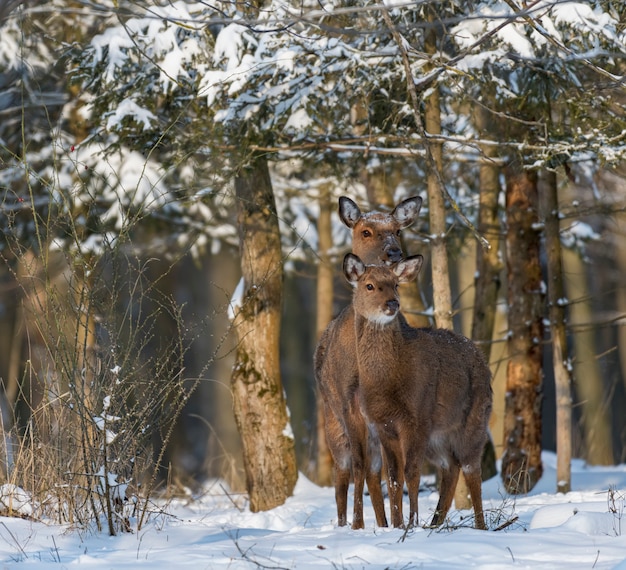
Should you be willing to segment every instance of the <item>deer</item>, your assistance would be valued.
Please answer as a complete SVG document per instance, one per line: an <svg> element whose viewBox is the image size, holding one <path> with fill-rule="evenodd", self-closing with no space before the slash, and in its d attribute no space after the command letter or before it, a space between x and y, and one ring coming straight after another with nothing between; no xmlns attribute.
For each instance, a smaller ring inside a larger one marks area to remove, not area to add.
<svg viewBox="0 0 626 570"><path fill-rule="evenodd" d="M352 529L364 529L363 506L364 485L366 481L374 510L377 525L383 527L387 526L381 483L382 458L380 444L376 435L367 424L361 412L359 397L354 312L349 304L327 327L320 337L314 356L314 372L323 407L326 437L334 465L334 480L338 525L344 527L347 523L347 501L351 472L354 481ZM390 213L375 211L362 213L357 204L348 197L342 196L339 200L339 217L346 226L352 230L352 251L368 263L384 265L399 261L402 257L400 238L401 230L415 223L423 200L417 196L408 198L398 203Z"/></svg>
<svg viewBox="0 0 626 570"><path fill-rule="evenodd" d="M400 318L398 284L416 279L423 261L420 255L409 257L391 266L367 265L357 256L349 253L344 258L343 269L344 275L353 288L353 307L359 382L358 397L368 424L374 428L380 440L386 465L391 518L394 527L404 527L402 504L405 480L408 490L410 509L407 529L418 524L418 495L422 463L427 459L440 469L439 499L430 526L436 528L444 522L451 506L460 471L465 475L473 508L476 529L486 529L482 503L481 480L481 456L488 434L488 422L492 406L491 373L482 353L470 339L446 329L426 328L413 328Z"/></svg>

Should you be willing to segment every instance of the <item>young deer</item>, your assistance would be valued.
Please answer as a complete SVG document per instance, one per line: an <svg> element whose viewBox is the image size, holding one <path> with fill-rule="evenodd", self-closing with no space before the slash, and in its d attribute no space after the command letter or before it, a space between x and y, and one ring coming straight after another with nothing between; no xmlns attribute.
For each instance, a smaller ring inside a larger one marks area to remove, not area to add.
<svg viewBox="0 0 626 570"><path fill-rule="evenodd" d="M474 509L476 528L485 529L481 491L481 455L488 433L488 422L492 403L491 374L482 354L471 340L444 329L412 328L399 318L398 283L416 279L423 260L421 256L410 257L390 267L366 265L355 255L348 253L344 260L344 274L354 288L352 305L355 313L359 383L359 398L368 422L373 424L380 438L388 471L388 487L391 509L391 519L394 527L404 527L402 511L403 486L406 479L410 500L409 527L417 524L420 471L425 458L441 469L440 498L430 526L438 526L443 523L451 505L460 470L464 472Z"/></svg>
<svg viewBox="0 0 626 570"><path fill-rule="evenodd" d="M357 369L356 344L354 322L354 310L349 305L330 323L320 338L314 356L315 377L322 397L324 409L326 437L334 461L335 483L335 494L339 526L347 524L347 498L351 469L354 480L354 501L352 529L364 529L363 510L363 498L364 482L367 482L378 526L387 526L381 484L381 471L382 463L380 445L376 435L372 434L362 415L358 392L359 379ZM339 214L341 219L352 231L353 251L370 264L386 264L398 261L402 256L399 235L401 230L411 225L417 218L422 201L419 197L409 198L399 203L390 214L375 211L363 214L355 203L347 197L340 197L339 202Z"/></svg>

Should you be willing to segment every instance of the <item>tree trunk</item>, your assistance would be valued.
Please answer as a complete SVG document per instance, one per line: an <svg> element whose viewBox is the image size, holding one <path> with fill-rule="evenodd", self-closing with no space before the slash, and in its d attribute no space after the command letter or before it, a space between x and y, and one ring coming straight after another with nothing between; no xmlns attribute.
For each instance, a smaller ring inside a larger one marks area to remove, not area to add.
<svg viewBox="0 0 626 570"><path fill-rule="evenodd" d="M247 487L251 512L265 511L282 504L292 494L297 478L294 440L288 416L280 374L279 342L283 278L281 245L274 197L267 162L262 158L256 158L252 165L242 170L235 180L242 275L244 289L240 307L234 320L237 342L236 359L232 376L233 401L235 417L242 440Z"/></svg>
<svg viewBox="0 0 626 570"><path fill-rule="evenodd" d="M519 165L509 165L505 172L506 180L508 301L509 319L507 383L504 426L504 451L502 459L502 477L506 490L511 493L526 493L531 490L542 475L541 449L541 429L543 306L542 279L540 261L540 236L538 230L538 193L536 172L524 171Z"/></svg>
<svg viewBox="0 0 626 570"><path fill-rule="evenodd" d="M626 390L626 287L622 287L617 290L616 296L617 308L618 313L621 317L617 324L618 340L618 350L620 365L621 375L624 386L624 390ZM615 230L616 248L615 246L618 275L626 275L626 209L615 216L616 221ZM626 448L623 448L621 457L617 459L623 463L626 459L624 455Z"/></svg>
<svg viewBox="0 0 626 570"><path fill-rule="evenodd" d="M587 282L587 269L578 251L564 250L563 255L566 276L566 291L569 302L570 321L573 327L574 357L573 363L574 373L574 386L578 401L582 403L582 423L585 445L584 456L591 465L612 465L614 461L612 448L610 403L605 395L603 377L597 358L596 336L597 332L593 325L593 313L590 301L591 295Z"/></svg>
<svg viewBox="0 0 626 570"><path fill-rule="evenodd" d="M571 378L566 336L566 322L565 307L563 303L564 293L557 182L556 174L548 171L545 176L545 183L541 193L543 199L541 205L545 231L545 245L547 261L548 299L556 398L556 439L557 461L557 492L566 493L571 490L572 419L572 407Z"/></svg>
<svg viewBox="0 0 626 570"><path fill-rule="evenodd" d="M479 180L479 214L478 227L479 233L487 238L491 247L488 249L477 247L476 260L475 298L472 324L471 338L479 345L485 356L488 363L490 361L492 340L497 306L498 295L500 288L500 272L502 268L502 262L499 254L501 229L498 214L498 203L500 192L499 178L500 170L495 164L482 163L480 167ZM479 130L483 129L487 121L485 109L479 108L475 114L475 121ZM495 156L496 152L493 147L487 145L481 150L487 158Z"/></svg>
<svg viewBox="0 0 626 570"><path fill-rule="evenodd" d="M431 240L431 265L433 292L433 314L437 328L454 329L453 321L451 291L447 249L446 244L446 211L444 197L441 186L441 174L443 169L442 148L441 143L429 143L430 149L434 164L428 169L427 180L427 191L429 203L429 220ZM440 92L437 84L432 87L432 92L425 100L424 125L426 133L430 135L441 134ZM454 500L456 509L468 509L472 506L467 485L461 470L455 492ZM425 37L425 52L434 55L437 51L437 36L433 29Z"/></svg>
<svg viewBox="0 0 626 570"><path fill-rule="evenodd" d="M485 162L481 164L479 175L479 211L478 232L487 239L490 245L490 250L479 246L476 251L475 292L472 323L471 337L483 352L488 363L490 362L492 342L495 322L502 264L500 257L500 223L498 217L498 203L500 192L499 174L500 170L496 165ZM495 447L491 437L485 447L482 464L482 473L483 481L497 475ZM477 107L474 117L477 128L481 131L487 128L488 122L487 111L481 107ZM486 159L495 156L497 151L491 146L486 145L481 149Z"/></svg>
<svg viewBox="0 0 626 570"><path fill-rule="evenodd" d="M318 235L317 295L316 316L316 338L318 340L332 318L333 314L334 279L332 261L330 255L332 247L332 238L330 185L325 185L320 188L319 201L320 210L317 227ZM317 424L317 484L325 486L332 486L333 471L332 460L325 434L325 422L321 396L318 388L316 398L317 406L316 410Z"/></svg>
<svg viewBox="0 0 626 570"><path fill-rule="evenodd" d="M446 241L446 213L444 197L439 184L439 173L429 170L427 178L427 189L429 204L429 217L431 241L431 265L432 269L434 316L437 328L453 329L452 306L449 271ZM433 88L433 93L425 100L425 129L427 133L433 135L441 133L440 97L438 88ZM442 149L440 143L430 143L430 147L438 172L442 173ZM433 44L432 50L434 50L434 33L429 35ZM429 51L428 45L425 51Z"/></svg>
<svg viewBox="0 0 626 570"><path fill-rule="evenodd" d="M13 457L15 445L13 425L14 421L13 413L16 400L19 393L19 371L21 364L21 352L24 330L23 315L24 313L20 287L15 278L14 267L9 267L10 260L4 259L0 267L0 303L3 309L0 315L0 354L4 355L0 362L0 480L6 480L13 466Z"/></svg>

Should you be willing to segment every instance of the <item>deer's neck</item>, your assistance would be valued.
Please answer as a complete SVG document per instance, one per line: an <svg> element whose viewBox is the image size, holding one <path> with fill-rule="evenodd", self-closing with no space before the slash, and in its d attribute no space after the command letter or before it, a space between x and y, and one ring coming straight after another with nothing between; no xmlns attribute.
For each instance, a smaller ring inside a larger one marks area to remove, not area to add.
<svg viewBox="0 0 626 570"><path fill-rule="evenodd" d="M372 322L356 314L355 323L357 346L357 354L359 369L359 376L362 381L367 381L368 376L375 378L389 371L390 366L398 362L402 333L399 320L397 316L390 323L383 325Z"/></svg>

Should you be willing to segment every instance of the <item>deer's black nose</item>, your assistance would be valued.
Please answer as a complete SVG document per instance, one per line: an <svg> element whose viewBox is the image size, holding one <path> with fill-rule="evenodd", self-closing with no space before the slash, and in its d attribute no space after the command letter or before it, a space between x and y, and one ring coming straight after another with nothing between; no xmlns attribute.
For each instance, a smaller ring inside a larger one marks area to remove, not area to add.
<svg viewBox="0 0 626 570"><path fill-rule="evenodd" d="M393 246L395 247L391 247L387 248L386 253L388 258L391 262L395 262L399 261L402 257L402 250L398 247Z"/></svg>
<svg viewBox="0 0 626 570"><path fill-rule="evenodd" d="M389 300L386 302L386 306L390 313L391 312L397 312L399 309L399 304L398 300L393 299L395 300Z"/></svg>

